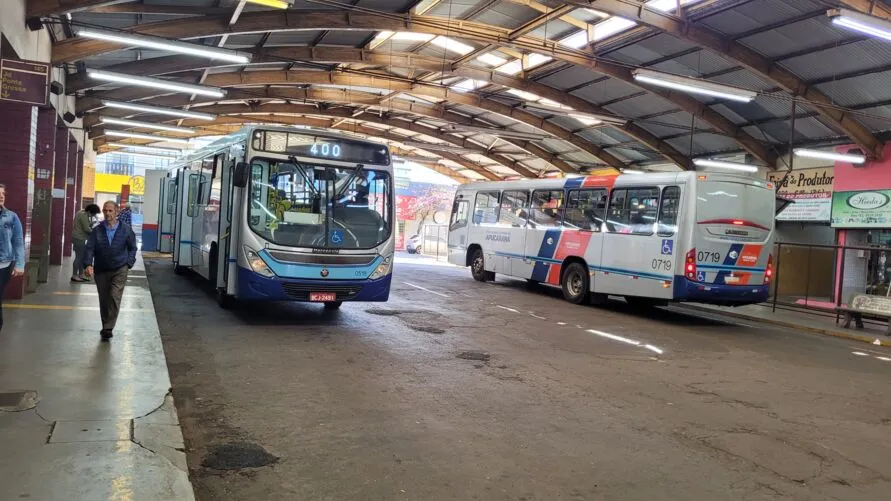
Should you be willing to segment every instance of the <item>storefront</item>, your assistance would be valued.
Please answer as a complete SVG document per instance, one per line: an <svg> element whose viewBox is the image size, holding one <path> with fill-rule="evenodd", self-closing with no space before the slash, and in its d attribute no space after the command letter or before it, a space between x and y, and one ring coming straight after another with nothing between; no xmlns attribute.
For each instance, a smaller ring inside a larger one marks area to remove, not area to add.
<svg viewBox="0 0 891 501"><path fill-rule="evenodd" d="M101 205L108 201L112 201L119 204L123 201L130 203L133 215L134 231L140 232L143 218L142 213L145 191L145 176L133 176L116 174L98 173L95 176L95 189L94 203Z"/></svg>

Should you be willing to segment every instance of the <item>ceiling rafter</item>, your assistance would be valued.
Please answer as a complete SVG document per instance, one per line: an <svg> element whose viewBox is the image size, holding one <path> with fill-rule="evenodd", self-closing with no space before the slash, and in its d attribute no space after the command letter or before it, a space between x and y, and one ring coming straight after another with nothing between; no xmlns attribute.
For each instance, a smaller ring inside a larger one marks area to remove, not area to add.
<svg viewBox="0 0 891 501"><path fill-rule="evenodd" d="M307 106L270 104L252 107L248 105L223 104L200 107L200 111L219 115L246 114L263 114L269 116L286 113L327 117L337 121L351 120L378 124L420 134L464 148L513 170L519 174L529 177L537 177L535 173L515 160L504 156L522 154L509 152L497 156L486 147L467 138L440 132L436 129L410 121L383 117L372 112L365 113L361 110L344 108L330 109L317 109ZM84 127L91 129L91 137L98 137L91 128L100 126L98 114L88 114L84 119ZM134 116L133 112L117 109L108 109L102 116L119 117L123 118ZM198 121L197 124L214 122ZM193 123L185 120L182 123Z"/></svg>
<svg viewBox="0 0 891 501"><path fill-rule="evenodd" d="M257 52L256 63L271 61L279 62L284 61L324 62L337 61L348 63L362 63L421 69L435 71L448 67L451 74L531 93L573 108L579 112L600 115L612 115L609 110L578 97L532 80L506 75L490 69L484 69L472 66L455 67L450 61L439 58L399 52L371 51L365 49L325 47L313 48L307 47L268 48ZM104 68L109 71L145 76L205 69L210 63L186 56L168 56L160 58L124 63ZM695 168L691 159L663 140L636 124L629 122L624 125L612 125L687 171ZM69 78L68 86L70 91L86 90L94 83L84 74L76 74Z"/></svg>
<svg viewBox="0 0 891 501"><path fill-rule="evenodd" d="M478 23L464 22L457 25L441 18L422 16L406 16L394 14L351 12L321 12L303 11L297 12L246 12L234 26L228 26L221 16L167 21L135 26L130 29L134 32L173 38L194 38L218 35L273 30L323 30L350 29L412 31L462 38L479 42L511 46L545 54L602 73L659 96L711 125L736 141L755 158L774 169L778 158L776 153L737 126L730 120L695 98L688 95L644 86L635 81L630 68L617 63L595 59L593 55L560 46L554 42L526 36L511 41L506 39L510 31L500 27ZM53 62L57 64L111 51L121 46L108 42L75 38L54 43Z"/></svg>
<svg viewBox="0 0 891 501"><path fill-rule="evenodd" d="M707 48L720 55L738 63L750 71L796 96L804 97L804 104L813 106L823 119L845 134L865 151L870 158L881 158L883 146L880 141L861 123L843 111L832 106L832 100L822 92L806 83L790 71L776 64L770 59L718 32L662 12L647 8L643 3L633 3L626 0L597 0L595 4L597 9L659 30L691 43Z"/></svg>
<svg viewBox="0 0 891 501"><path fill-rule="evenodd" d="M625 162L606 152L599 146L573 133L534 114L473 93L458 92L438 85L421 82L409 82L385 75L373 76L356 75L338 72L268 70L264 71L217 73L209 75L204 81L205 85L224 88L244 86L303 84L337 85L351 87L370 87L391 91L401 91L443 100L447 103L451 103L471 106L507 117L545 132L556 138L564 140L584 151L602 160L613 168L620 169L625 166ZM163 91L144 89L125 88L116 90L93 93L88 98L94 100L117 99L131 100L148 98L161 95ZM563 164L556 166L565 172L576 172L571 166ZM445 113L445 107L440 105L435 107ZM381 105L379 101L363 104ZM347 98L356 92L346 91ZM389 107L393 105L391 101L385 105Z"/></svg>

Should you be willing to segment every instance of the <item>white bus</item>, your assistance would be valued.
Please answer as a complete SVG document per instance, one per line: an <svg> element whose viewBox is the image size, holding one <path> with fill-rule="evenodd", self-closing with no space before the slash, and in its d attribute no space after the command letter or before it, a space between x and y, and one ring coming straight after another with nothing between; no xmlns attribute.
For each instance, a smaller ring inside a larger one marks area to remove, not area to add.
<svg viewBox="0 0 891 501"><path fill-rule="evenodd" d="M683 301L739 306L766 301L774 266L771 251L774 237L775 195L772 183L748 177L716 173L685 172L475 183L458 187L449 228L449 262L470 267L474 278L480 281L494 280L496 273L562 287L564 299L577 304L604 300L609 296L623 296L631 305L642 306Z"/></svg>
<svg viewBox="0 0 891 501"><path fill-rule="evenodd" d="M388 301L393 260L395 220L393 170L387 146L327 132L272 126L254 126L225 137L175 164L160 187L159 249L172 251L176 273L191 269L215 284L221 306L230 307L234 300L303 301L323 303L326 308L338 308L343 301Z"/></svg>

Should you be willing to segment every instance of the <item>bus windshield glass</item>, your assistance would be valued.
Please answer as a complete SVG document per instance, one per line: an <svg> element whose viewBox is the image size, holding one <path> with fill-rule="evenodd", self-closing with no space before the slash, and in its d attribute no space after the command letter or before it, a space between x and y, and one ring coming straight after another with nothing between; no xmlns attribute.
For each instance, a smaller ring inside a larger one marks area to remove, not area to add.
<svg viewBox="0 0 891 501"><path fill-rule="evenodd" d="M251 164L251 181L249 195L249 224L254 232L273 243L285 246L334 249L369 249L378 246L390 237L393 223L390 219L392 199L392 183L390 174L384 171L359 168L343 168L255 158Z"/></svg>
<svg viewBox="0 0 891 501"><path fill-rule="evenodd" d="M700 182L696 206L697 222L724 221L744 220L769 230L773 228L774 222L775 192L767 188L749 184L720 181Z"/></svg>

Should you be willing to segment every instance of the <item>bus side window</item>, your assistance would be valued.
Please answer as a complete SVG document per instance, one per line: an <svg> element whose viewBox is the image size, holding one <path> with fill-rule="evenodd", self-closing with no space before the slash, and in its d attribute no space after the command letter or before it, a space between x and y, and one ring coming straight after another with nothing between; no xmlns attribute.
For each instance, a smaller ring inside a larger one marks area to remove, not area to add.
<svg viewBox="0 0 891 501"><path fill-rule="evenodd" d="M527 216L528 200L528 193L524 191L505 191L502 196L502 199L499 218L499 223L513 226L514 227L521 227L525 225Z"/></svg>
<svg viewBox="0 0 891 501"><path fill-rule="evenodd" d="M189 179L188 205L187 212L188 217L195 217L195 207L198 201L199 189L199 174L190 174Z"/></svg>
<svg viewBox="0 0 891 501"><path fill-rule="evenodd" d="M499 199L499 192L482 192L477 194L474 210L474 224L492 224L496 223L498 219Z"/></svg>
<svg viewBox="0 0 891 501"><path fill-rule="evenodd" d="M658 236L673 236L677 230L677 225L680 197L680 188L676 186L670 186L663 189L658 218Z"/></svg>
<svg viewBox="0 0 891 501"><path fill-rule="evenodd" d="M630 233L625 229L629 227L629 213L625 208L628 189L617 189L612 191L609 205L607 213L607 231L619 233Z"/></svg>
<svg viewBox="0 0 891 501"><path fill-rule="evenodd" d="M454 203L450 225L450 230L457 229L466 226L467 223L468 201L464 200L459 200Z"/></svg>
<svg viewBox="0 0 891 501"><path fill-rule="evenodd" d="M564 219L564 225L571 228L597 232L601 231L601 227L605 214L605 210L606 190L600 189L595 190L575 190L570 192L568 197Z"/></svg>
<svg viewBox="0 0 891 501"><path fill-rule="evenodd" d="M532 198L532 208L531 221L538 226L560 226L561 222L563 196L564 192L560 190L552 191L534 191Z"/></svg>

